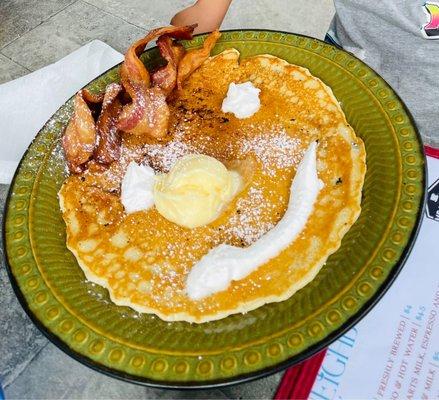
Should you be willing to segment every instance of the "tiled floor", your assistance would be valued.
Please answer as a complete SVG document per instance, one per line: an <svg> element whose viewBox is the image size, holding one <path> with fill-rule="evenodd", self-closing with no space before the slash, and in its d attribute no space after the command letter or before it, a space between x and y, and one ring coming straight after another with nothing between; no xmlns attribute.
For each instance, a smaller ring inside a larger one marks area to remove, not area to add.
<svg viewBox="0 0 439 400"><path fill-rule="evenodd" d="M91 0L2 0L0 4L0 83L3 83L54 62L79 47L93 39L99 39L123 53L134 39L139 37L150 28L166 24L177 11L193 2L188 0ZM322 38L333 15L332 0L235 0L223 24L223 28L262 28L296 32Z"/></svg>
<svg viewBox="0 0 439 400"><path fill-rule="evenodd" d="M1 0L0 5L0 84L14 79L54 62L93 39L99 39L123 53L131 42L142 35L148 29L166 24L177 11L193 2L189 0ZM271 398L281 378L281 373L254 382L217 390L196 392L160 391L122 382L93 371L67 356L46 340L35 328L20 307L7 280L4 266L0 264L0 382L4 385L7 399L22 398L129 399L144 398ZM234 0L222 28L262 28L296 32L320 38L324 36L333 14L332 0ZM0 185L0 210L3 210L7 185ZM0 263L3 259L0 244Z"/></svg>

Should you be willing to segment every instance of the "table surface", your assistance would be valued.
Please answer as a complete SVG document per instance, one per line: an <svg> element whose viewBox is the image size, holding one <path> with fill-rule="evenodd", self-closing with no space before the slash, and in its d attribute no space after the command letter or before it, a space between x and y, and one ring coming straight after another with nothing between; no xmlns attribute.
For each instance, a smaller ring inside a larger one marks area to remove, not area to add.
<svg viewBox="0 0 439 400"><path fill-rule="evenodd" d="M140 0L59 0L14 0L0 3L0 84L14 79L54 62L93 39L99 39L123 53L132 42L151 28L167 24L173 14L184 7L193 4L193 0L163 0L159 2ZM0 367L0 380L7 399L68 398L82 399L187 398L272 398L281 377L281 373L249 383L208 391L173 391L152 389L120 381L94 371L72 359L47 340L31 322L20 306L11 288L4 265L3 249L0 244ZM223 29L244 28L262 28L296 32L322 38L327 30L334 11L332 0L297 0L293 3L288 0L237 0L233 4L223 24ZM9 185L0 185L0 224L3 219L3 209Z"/></svg>

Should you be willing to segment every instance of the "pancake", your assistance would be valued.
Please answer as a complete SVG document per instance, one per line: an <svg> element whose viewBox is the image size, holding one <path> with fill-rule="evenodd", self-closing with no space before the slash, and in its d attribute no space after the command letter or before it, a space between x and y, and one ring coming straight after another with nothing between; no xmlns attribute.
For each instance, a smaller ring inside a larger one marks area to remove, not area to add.
<svg viewBox="0 0 439 400"><path fill-rule="evenodd" d="M331 89L307 70L270 55L259 55L239 61L239 52L232 48L208 59L189 77L180 91L175 91L168 99L171 119L168 136L163 141L125 134L122 140L121 157L105 171L91 169L66 179L59 193L60 204L67 231L67 244L88 279L107 288L114 303L132 308L143 313L153 313L167 321L205 322L220 319L232 314L248 312L267 303L285 300L313 279L331 254L339 248L342 238L360 215L361 191L366 170L364 145L349 125ZM241 165L241 173L246 174L247 185L233 200L218 219L208 225L192 229L183 228L165 219L154 208L126 215L120 200L120 184L128 164L131 160L148 164L158 172L167 172L180 157L198 152L214 157L227 165ZM310 143L318 140L317 165L319 178L324 184L305 227L297 239L278 255L241 280L233 282L227 289L197 301L189 299L185 292L185 281L190 270L208 251L222 243L243 247L248 246L277 224L285 212L290 195L289 189L297 167ZM250 81L260 90L261 109L250 118L239 119L220 110L230 82L240 83Z"/></svg>

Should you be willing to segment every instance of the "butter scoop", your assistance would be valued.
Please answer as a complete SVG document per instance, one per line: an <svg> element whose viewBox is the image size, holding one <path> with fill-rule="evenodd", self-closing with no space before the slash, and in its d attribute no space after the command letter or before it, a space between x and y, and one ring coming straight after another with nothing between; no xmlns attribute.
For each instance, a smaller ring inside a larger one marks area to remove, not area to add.
<svg viewBox="0 0 439 400"><path fill-rule="evenodd" d="M157 175L154 190L155 205L159 213L167 219L183 227L194 228L208 224L218 218L224 209L242 187L242 179L239 173L235 171L229 171L221 162L210 156L194 154L185 156L177 161L168 174Z"/></svg>

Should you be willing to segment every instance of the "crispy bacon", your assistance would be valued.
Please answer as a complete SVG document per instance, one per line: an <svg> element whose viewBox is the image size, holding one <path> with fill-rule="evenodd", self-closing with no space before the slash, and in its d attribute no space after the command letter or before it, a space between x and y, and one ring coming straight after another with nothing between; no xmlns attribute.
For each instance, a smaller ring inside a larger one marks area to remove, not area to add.
<svg viewBox="0 0 439 400"><path fill-rule="evenodd" d="M87 90L88 89L83 89L82 92L82 96L83 98L89 105L102 103L104 98L104 93L92 93Z"/></svg>
<svg viewBox="0 0 439 400"><path fill-rule="evenodd" d="M101 171L109 164L119 159L121 150L121 132L127 132L136 135L147 135L157 138L165 136L167 131L170 113L166 98L177 85L180 89L183 81L209 57L210 52L220 35L218 31L212 32L205 41L202 48L185 53L184 47L172 39L190 39L196 25L181 27L169 26L152 30L142 39L133 44L128 50L120 70L121 84L109 84L104 94L94 94L84 89L78 92L74 100L74 113L65 131L62 143L70 173L81 173L85 167ZM147 43L156 38L162 56L167 61L166 65L156 70L151 76L139 57Z"/></svg>
<svg viewBox="0 0 439 400"><path fill-rule="evenodd" d="M119 159L121 150L120 147L121 141L120 134L116 126L117 122L117 119L122 108L121 100L117 97L122 90L122 86L116 83L112 83L106 87L105 94L103 98L102 109L96 125L98 140L98 144L94 152L94 159L101 164L107 165Z"/></svg>
<svg viewBox="0 0 439 400"><path fill-rule="evenodd" d="M151 81L149 73L139 58L147 43L156 38L165 35L178 39L191 39L193 31L196 25L180 27L170 26L156 29L151 31L142 39L133 44L126 53L125 58L120 70L121 80L123 86L131 98L132 102L124 106L118 120L117 126L119 130L137 135L148 135L158 138L165 136L167 129L169 118L169 111L166 101L166 95L160 87L151 87Z"/></svg>
<svg viewBox="0 0 439 400"><path fill-rule="evenodd" d="M96 143L97 133L94 118L87 102L93 103L97 103L100 98L83 89L76 94L74 101L74 113L66 129L62 140L62 144L70 172L75 173L80 173L83 169L84 165L92 156Z"/></svg>
<svg viewBox="0 0 439 400"><path fill-rule="evenodd" d="M151 76L153 86L157 86L162 89L166 96L168 96L176 86L177 78L177 68L178 64L185 53L184 47L180 44L175 42L168 36L162 36L156 41L161 55L167 62L167 64L161 67L152 73Z"/></svg>
<svg viewBox="0 0 439 400"><path fill-rule="evenodd" d="M184 81L209 57L212 49L215 45L221 34L217 29L211 33L207 37L204 42L202 48L189 51L183 56L178 65L177 81L177 85L178 89L181 89Z"/></svg>

